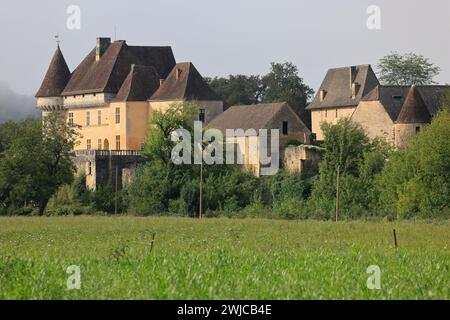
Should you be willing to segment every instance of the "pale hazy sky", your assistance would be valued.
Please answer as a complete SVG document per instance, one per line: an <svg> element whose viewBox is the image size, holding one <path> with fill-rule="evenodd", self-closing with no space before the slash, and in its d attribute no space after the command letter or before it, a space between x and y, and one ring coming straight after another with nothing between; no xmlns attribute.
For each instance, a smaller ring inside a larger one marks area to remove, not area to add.
<svg viewBox="0 0 450 320"><path fill-rule="evenodd" d="M291 61L297 65L306 83L316 90L328 68L358 64L376 64L379 58L392 51L417 53L428 57L443 70L436 80L441 83L450 83L450 0L314 0L309 1L291 0L132 0L125 1L103 0L43 0L35 1L13 0L1 0L0 7L0 82L6 82L18 93L33 94L37 91L56 46L54 36L58 32L62 40L61 48L72 71L93 47L97 36L108 36L114 38L114 24L117 28L117 39L125 39L130 45L171 45L177 62L192 61L204 76L236 74L259 74L268 72L270 61ZM366 10L369 5L378 5L381 9L381 30L369 30L366 26L367 15ZM78 5L81 10L81 30L69 30L66 26L68 15L66 11L69 5Z"/></svg>

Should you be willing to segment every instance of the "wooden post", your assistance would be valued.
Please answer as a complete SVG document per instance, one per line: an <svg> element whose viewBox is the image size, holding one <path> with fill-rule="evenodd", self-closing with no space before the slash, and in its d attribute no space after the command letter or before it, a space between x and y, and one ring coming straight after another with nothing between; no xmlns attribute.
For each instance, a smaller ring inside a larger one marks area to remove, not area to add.
<svg viewBox="0 0 450 320"><path fill-rule="evenodd" d="M115 213L117 216L118 210L118 166L116 166L115 179Z"/></svg>
<svg viewBox="0 0 450 320"><path fill-rule="evenodd" d="M393 230L394 243L396 250L398 245L397 242L396 229L393 229Z"/></svg>
<svg viewBox="0 0 450 320"><path fill-rule="evenodd" d="M202 219L202 207L203 189L203 158L200 167L200 182L199 199L199 218Z"/></svg>
<svg viewBox="0 0 450 320"><path fill-rule="evenodd" d="M340 169L340 165L338 165L337 168L336 186L336 204L335 208L336 210L335 215L335 219L337 223L339 216L339 185Z"/></svg>

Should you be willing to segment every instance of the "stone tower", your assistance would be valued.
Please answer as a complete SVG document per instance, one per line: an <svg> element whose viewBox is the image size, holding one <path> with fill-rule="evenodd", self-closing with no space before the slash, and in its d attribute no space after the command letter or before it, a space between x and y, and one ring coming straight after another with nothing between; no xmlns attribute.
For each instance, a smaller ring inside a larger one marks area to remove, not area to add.
<svg viewBox="0 0 450 320"><path fill-rule="evenodd" d="M63 98L61 94L70 79L71 74L58 44L58 46L50 63L50 64L41 86L35 96L37 99L37 107L43 112L43 116L49 112L60 112L64 114Z"/></svg>
<svg viewBox="0 0 450 320"><path fill-rule="evenodd" d="M405 146L410 138L412 136L420 131L426 124L430 123L432 118L420 93L416 87L412 85L406 98L395 124L395 147L401 148Z"/></svg>

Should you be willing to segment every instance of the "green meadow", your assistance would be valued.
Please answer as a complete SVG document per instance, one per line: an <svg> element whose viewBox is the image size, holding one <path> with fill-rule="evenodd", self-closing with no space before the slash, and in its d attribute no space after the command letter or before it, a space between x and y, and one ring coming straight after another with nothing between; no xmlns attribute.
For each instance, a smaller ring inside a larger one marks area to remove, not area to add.
<svg viewBox="0 0 450 320"><path fill-rule="evenodd" d="M186 218L121 216L116 217L80 216L76 217L0 217L0 299L450 299L450 223L446 221L432 223L406 222L338 222L261 220L253 219L209 219L197 220ZM67 280L71 275L66 272L70 265L80 266L81 289L67 290ZM379 266L381 288L370 290L367 286L367 268L373 265ZM393 228L397 232L398 248L394 247Z"/></svg>

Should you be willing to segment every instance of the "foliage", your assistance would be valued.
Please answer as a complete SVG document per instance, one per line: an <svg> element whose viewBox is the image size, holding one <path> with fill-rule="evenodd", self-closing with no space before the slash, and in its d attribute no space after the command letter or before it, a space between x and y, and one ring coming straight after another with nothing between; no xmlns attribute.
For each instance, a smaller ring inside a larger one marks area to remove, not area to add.
<svg viewBox="0 0 450 320"><path fill-rule="evenodd" d="M314 181L312 195L308 202L313 216L320 218L330 218L334 217L337 185L337 172L339 167L339 188L340 208L339 213L341 217L351 219L366 216L372 208L372 204L378 199L374 189L374 179L380 173L391 150L388 144L382 140L376 139L370 143L366 134L360 126L349 119L341 119L334 125L323 123L322 128L325 137L322 145L326 150L324 157L319 166L319 174Z"/></svg>
<svg viewBox="0 0 450 320"><path fill-rule="evenodd" d="M408 53L403 55L393 52L380 59L380 60L377 66L380 80L384 85L426 85L435 84L433 78L439 74L440 68L435 65L422 55L418 55L413 53Z"/></svg>
<svg viewBox="0 0 450 320"><path fill-rule="evenodd" d="M377 182L380 195L380 200L378 204L384 213L393 212L397 217L408 218L420 216L427 217L437 214L442 214L448 218L450 213L450 135L450 110L446 106L433 120L431 124L418 134L415 139L412 139L406 148L393 154L390 158Z"/></svg>
<svg viewBox="0 0 450 320"><path fill-rule="evenodd" d="M244 105L257 104L262 101L262 97L266 89L262 81L261 76L230 75L226 78L221 77L205 78L211 87L228 106L237 105Z"/></svg>
<svg viewBox="0 0 450 320"><path fill-rule="evenodd" d="M1 129L6 132L7 138L3 145L4 150L1 157L0 168L0 203L5 208L18 208L26 204L36 205L39 209L39 214L43 214L48 201L61 185L72 182L75 167L71 161L72 151L78 136L77 128L67 127L63 117L56 113L49 113L42 121L30 119L15 125L6 124Z"/></svg>
<svg viewBox="0 0 450 320"><path fill-rule="evenodd" d="M299 75L298 68L290 62L278 63L273 62L269 73L262 76L231 75L225 78L221 77L209 78L206 79L212 88L225 102L228 106L235 105L245 105L262 103L281 102L287 102L300 116L307 126L310 126L310 113L304 110L308 101L312 96L314 91L304 83L302 78Z"/></svg>
<svg viewBox="0 0 450 320"><path fill-rule="evenodd" d="M310 128L310 113L306 109L307 103L314 93L313 89L306 85L298 73L298 68L290 62L286 62L284 63L271 63L271 69L269 73L263 77L263 82L266 89L264 95L263 102L267 103L274 102L287 102L305 123Z"/></svg>

